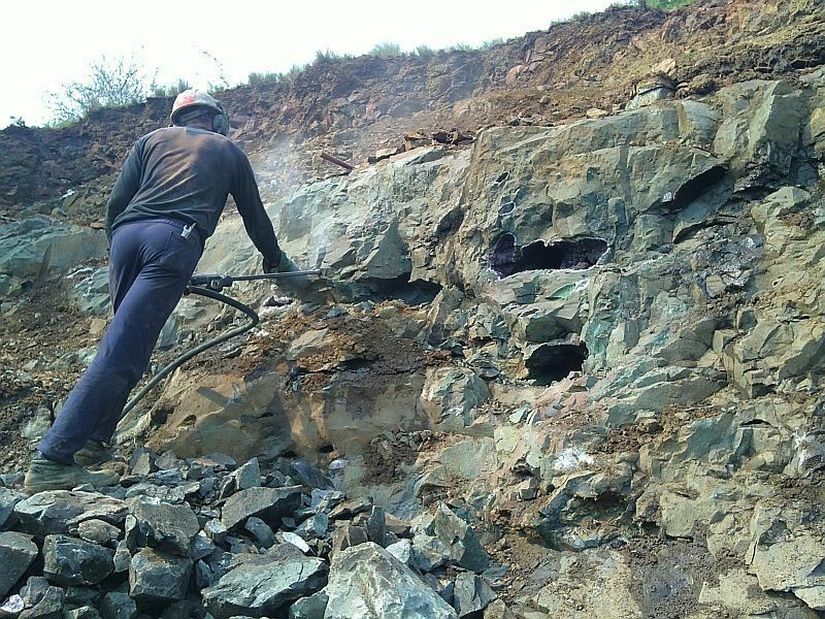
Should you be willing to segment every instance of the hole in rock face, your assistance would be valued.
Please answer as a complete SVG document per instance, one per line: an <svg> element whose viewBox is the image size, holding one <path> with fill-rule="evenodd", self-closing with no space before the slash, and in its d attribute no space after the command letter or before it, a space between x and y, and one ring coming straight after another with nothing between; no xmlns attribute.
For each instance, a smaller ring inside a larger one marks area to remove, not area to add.
<svg viewBox="0 0 825 619"><path fill-rule="evenodd" d="M410 274L405 274L396 278L390 279L382 279L374 278L365 282L368 289L366 297L373 301L399 300L409 305L417 305L432 302L443 287L437 283L421 280L410 281Z"/></svg>
<svg viewBox="0 0 825 619"><path fill-rule="evenodd" d="M491 267L502 278L524 271L562 269L586 269L595 265L608 249L608 244L603 239L588 237L566 239L546 243L542 240L535 241L522 247L517 246L514 235L507 233L498 238L488 256Z"/></svg>
<svg viewBox="0 0 825 619"><path fill-rule="evenodd" d="M528 371L528 378L536 381L538 385L545 386L565 378L572 371L582 371L584 362L589 354L585 343L580 344L545 344L536 349L531 356L527 359L525 364Z"/></svg>

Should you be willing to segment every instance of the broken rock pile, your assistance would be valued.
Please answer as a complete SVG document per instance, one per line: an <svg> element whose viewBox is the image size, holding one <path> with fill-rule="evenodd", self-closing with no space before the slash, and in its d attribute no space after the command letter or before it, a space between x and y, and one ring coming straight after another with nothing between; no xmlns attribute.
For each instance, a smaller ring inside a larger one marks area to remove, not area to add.
<svg viewBox="0 0 825 619"><path fill-rule="evenodd" d="M140 449L133 456L121 485L97 491L89 487L39 493L28 497L12 488L0 488L0 617L27 619L52 617L116 619L146 617L180 618L287 617L294 619L340 619L356 617L452 618L477 617L497 597L483 573L494 579L497 572L471 525L445 503L410 523L390 515L368 499L348 499L324 471L302 460L289 462L281 458L262 466L257 457L238 467L231 457L219 454L183 460L169 452L159 455ZM19 483L19 476L9 476L3 482Z"/></svg>

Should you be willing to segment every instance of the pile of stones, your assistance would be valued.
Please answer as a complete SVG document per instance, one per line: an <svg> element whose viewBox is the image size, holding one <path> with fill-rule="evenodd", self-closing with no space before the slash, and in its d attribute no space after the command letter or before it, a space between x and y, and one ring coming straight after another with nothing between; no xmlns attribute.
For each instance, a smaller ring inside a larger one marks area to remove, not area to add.
<svg viewBox="0 0 825 619"><path fill-rule="evenodd" d="M276 461L264 467L256 457L239 467L229 456L219 454L184 460L169 452L159 455L140 449L133 456L119 486L98 491L90 487L43 492L27 497L19 490L20 476L4 476L0 495L0 618L85 619L279 617L294 619L511 617L491 586L505 568L493 564L470 523L472 515L441 503L431 512L407 522L387 513L369 499L349 499L337 486L334 477L305 461Z"/></svg>

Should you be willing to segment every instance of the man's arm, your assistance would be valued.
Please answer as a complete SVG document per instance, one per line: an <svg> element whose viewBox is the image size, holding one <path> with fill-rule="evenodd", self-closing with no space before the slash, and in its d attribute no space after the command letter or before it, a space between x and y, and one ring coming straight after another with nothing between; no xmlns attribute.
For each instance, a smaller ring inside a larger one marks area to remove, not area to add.
<svg viewBox="0 0 825 619"><path fill-rule="evenodd" d="M111 241L112 227L115 220L126 208L139 189L141 161L139 143L138 141L132 148L114 186L107 205L106 224L106 235Z"/></svg>
<svg viewBox="0 0 825 619"><path fill-rule="evenodd" d="M238 172L236 176L236 185L232 193L234 199L248 235L269 265L274 266L278 265L282 255L275 236L272 224L265 210L259 193L259 189L250 162L242 150L238 149Z"/></svg>

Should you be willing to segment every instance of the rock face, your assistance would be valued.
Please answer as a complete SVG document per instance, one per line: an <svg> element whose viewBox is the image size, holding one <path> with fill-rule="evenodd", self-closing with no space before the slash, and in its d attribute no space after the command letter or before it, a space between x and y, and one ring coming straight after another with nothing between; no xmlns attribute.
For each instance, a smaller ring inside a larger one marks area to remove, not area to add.
<svg viewBox="0 0 825 619"><path fill-rule="evenodd" d="M373 543L367 543L346 550L337 555L333 561L330 571L329 583L325 591L329 599L323 619L348 619L352 617L362 617L366 619L390 618L399 619L444 619L457 617L455 611L430 589L407 567L386 551Z"/></svg>

